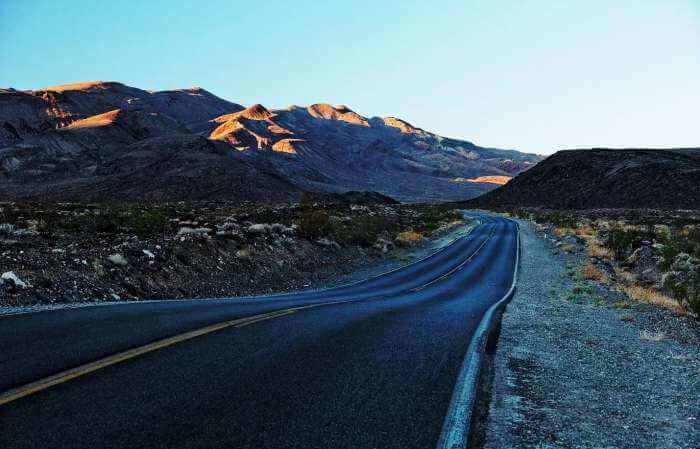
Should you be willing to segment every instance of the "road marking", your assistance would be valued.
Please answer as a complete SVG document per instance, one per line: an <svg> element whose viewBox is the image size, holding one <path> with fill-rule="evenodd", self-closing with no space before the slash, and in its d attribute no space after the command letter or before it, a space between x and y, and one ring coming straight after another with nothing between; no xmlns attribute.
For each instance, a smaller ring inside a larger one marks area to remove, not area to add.
<svg viewBox="0 0 700 449"><path fill-rule="evenodd" d="M215 332L232 326L238 328L263 321L289 315L301 310L347 302L349 300L343 300L299 306L221 322L160 340L108 356L101 359L66 370L34 382L11 389L0 394L0 406L21 398L38 392L109 366L123 362L141 355L201 336Z"/></svg>
<svg viewBox="0 0 700 449"><path fill-rule="evenodd" d="M465 260L456 267L440 276L425 284L414 288L408 291L410 292L414 292L422 290L435 283L450 276L455 272L460 270L478 254L483 247L493 236L495 232L495 227L493 227L491 233L473 253Z"/></svg>

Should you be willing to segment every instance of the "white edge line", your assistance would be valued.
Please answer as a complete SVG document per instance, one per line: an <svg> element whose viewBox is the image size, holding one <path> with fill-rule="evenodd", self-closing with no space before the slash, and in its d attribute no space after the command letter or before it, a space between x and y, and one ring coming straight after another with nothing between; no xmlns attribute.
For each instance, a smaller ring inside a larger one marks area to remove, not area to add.
<svg viewBox="0 0 700 449"><path fill-rule="evenodd" d="M435 250L421 259L412 262L364 279L360 279L346 284L342 284L318 289L312 289L281 293L273 293L265 295L241 296L232 296L209 298L158 299L152 300L116 301L86 303L69 307L62 307L23 311L4 313L0 312L0 318L22 315L51 312L69 309L78 309L92 307L134 304L163 303L199 301L224 300L264 300L269 298L282 299L286 297L302 293L321 293L338 288L343 288L353 286L360 283L372 280L425 261L455 244L463 238L469 236L476 227L482 224L477 217L477 224L468 229L466 233L455 238L445 245Z"/></svg>
<svg viewBox="0 0 700 449"><path fill-rule="evenodd" d="M516 287L520 252L520 225L516 222L509 219L517 225L517 238L516 257L512 283L507 293L486 311L469 345L456 383L437 446L437 449L466 449L468 445L468 433L472 415L478 381L480 374L483 353L489 332L492 326L492 321L496 310L510 299Z"/></svg>

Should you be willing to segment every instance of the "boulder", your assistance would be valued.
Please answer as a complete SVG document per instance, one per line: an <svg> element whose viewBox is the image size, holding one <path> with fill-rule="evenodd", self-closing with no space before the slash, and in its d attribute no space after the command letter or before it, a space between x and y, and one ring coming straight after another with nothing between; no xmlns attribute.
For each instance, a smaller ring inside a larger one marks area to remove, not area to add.
<svg viewBox="0 0 700 449"><path fill-rule="evenodd" d="M30 285L21 279L12 271L8 271L3 273L0 277L0 285L4 285L12 289L25 289L30 287Z"/></svg>

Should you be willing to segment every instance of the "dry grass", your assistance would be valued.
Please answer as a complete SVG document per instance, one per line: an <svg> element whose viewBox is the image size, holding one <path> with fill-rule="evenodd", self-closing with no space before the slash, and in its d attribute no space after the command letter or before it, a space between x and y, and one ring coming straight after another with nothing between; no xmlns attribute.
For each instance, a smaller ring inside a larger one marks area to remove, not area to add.
<svg viewBox="0 0 700 449"><path fill-rule="evenodd" d="M611 249L604 246L599 242L596 231L589 227L587 230L582 230L578 236L585 241L587 255L591 257L596 257L609 260L613 258L614 253Z"/></svg>
<svg viewBox="0 0 700 449"><path fill-rule="evenodd" d="M685 314L685 312L681 306L677 301L658 291L637 285L622 285L622 290L631 298L640 301L661 306L680 314Z"/></svg>
<svg viewBox="0 0 700 449"><path fill-rule="evenodd" d="M623 283L627 285L633 284L637 281L637 277L632 273L616 266L614 269L617 279Z"/></svg>
<svg viewBox="0 0 700 449"><path fill-rule="evenodd" d="M582 267L582 274L584 278L592 280L599 282L603 284L608 284L609 280L608 276L592 263L588 263Z"/></svg>
<svg viewBox="0 0 700 449"><path fill-rule="evenodd" d="M597 230L589 226L585 226L577 235L584 240L586 247L587 255L591 257L596 257L608 260L612 259L615 253L609 248L602 245L598 239L598 235Z"/></svg>
<svg viewBox="0 0 700 449"><path fill-rule="evenodd" d="M596 241L591 241L586 243L587 251L587 255L591 257L596 257L609 260L614 256L614 252L608 248L601 245Z"/></svg>
<svg viewBox="0 0 700 449"><path fill-rule="evenodd" d="M556 237L561 238L565 237L565 236L573 233L572 229L570 228L565 228L555 227L554 229L554 233Z"/></svg>
<svg viewBox="0 0 700 449"><path fill-rule="evenodd" d="M562 238L568 235L574 235L583 240L586 247L587 256L609 260L613 258L614 252L610 249L600 244L597 235L597 229L588 224L583 224L575 228L555 228L554 233L558 238ZM596 222L596 226L600 226L601 229L605 229L606 227ZM609 226L610 222L605 222L605 226Z"/></svg>
<svg viewBox="0 0 700 449"><path fill-rule="evenodd" d="M399 233L395 238L395 242L398 246L407 247L416 245L422 241L423 237L421 233L411 230L407 230L409 231L404 231Z"/></svg>

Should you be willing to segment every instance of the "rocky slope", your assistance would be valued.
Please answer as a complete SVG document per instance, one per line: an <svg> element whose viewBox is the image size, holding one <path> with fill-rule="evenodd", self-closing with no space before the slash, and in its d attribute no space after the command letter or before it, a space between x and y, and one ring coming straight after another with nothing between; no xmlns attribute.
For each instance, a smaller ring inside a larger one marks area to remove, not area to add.
<svg viewBox="0 0 700 449"><path fill-rule="evenodd" d="M469 202L470 207L507 207L516 206L567 209L618 208L700 209L700 149L657 150L639 149L612 150L607 149L560 151L549 157L532 169L519 175L503 186Z"/></svg>
<svg viewBox="0 0 700 449"><path fill-rule="evenodd" d="M350 190L375 191L403 200L453 200L473 197L497 186L487 180L512 176L536 164L541 157L513 151L483 148L465 141L444 138L415 127L397 118L366 118L345 107L325 104L270 110L259 104L246 108L224 100L200 88L155 92L129 87L117 82L95 82L64 85L35 91L0 90L0 199L94 200L99 199L183 199L216 198L236 200L280 200L298 197L302 191L336 193Z"/></svg>

